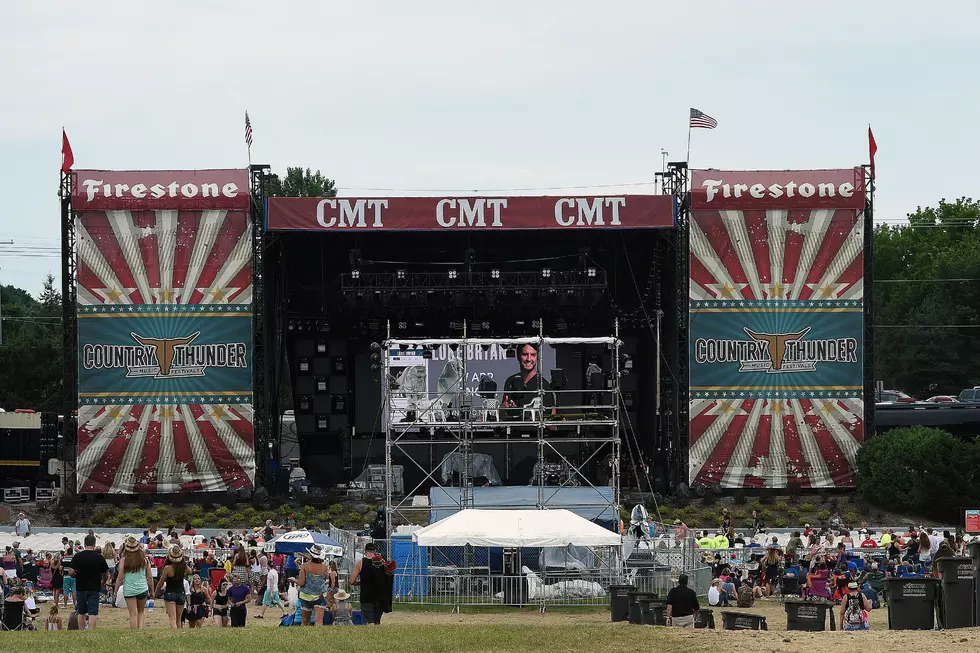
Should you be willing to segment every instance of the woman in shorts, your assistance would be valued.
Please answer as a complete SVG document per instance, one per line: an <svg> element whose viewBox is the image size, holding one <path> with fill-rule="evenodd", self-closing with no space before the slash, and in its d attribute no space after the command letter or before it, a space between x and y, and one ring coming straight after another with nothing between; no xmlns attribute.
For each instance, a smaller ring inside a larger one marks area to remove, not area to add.
<svg viewBox="0 0 980 653"><path fill-rule="evenodd" d="M298 581L299 595L301 606L302 625L309 625L311 614L315 616L315 624L322 625L326 601L324 596L327 592L327 580L328 569L324 563L325 555L325 548L321 545L313 545L308 552L310 560L304 563L300 569Z"/></svg>
<svg viewBox="0 0 980 653"><path fill-rule="evenodd" d="M221 579L218 590L214 593L211 603L214 622L216 626L223 627L230 627L229 601L228 590L230 585L227 579Z"/></svg>
<svg viewBox="0 0 980 653"><path fill-rule="evenodd" d="M145 553L139 542L134 537L128 537L125 543L123 553L120 558L113 592L113 596L117 595L121 586L129 614L130 628L137 629L145 625L145 604L148 597L149 589L153 583L150 567Z"/></svg>
<svg viewBox="0 0 980 653"><path fill-rule="evenodd" d="M182 616L186 600L184 584L184 575L187 569L182 548L173 545L168 553L166 565L159 577L155 592L157 596L163 588L163 596L171 630L182 628Z"/></svg>

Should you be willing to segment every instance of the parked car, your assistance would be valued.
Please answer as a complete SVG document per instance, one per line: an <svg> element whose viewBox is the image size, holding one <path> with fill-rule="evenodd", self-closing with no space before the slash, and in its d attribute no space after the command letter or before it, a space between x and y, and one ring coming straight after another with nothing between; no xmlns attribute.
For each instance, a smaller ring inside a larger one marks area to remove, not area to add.
<svg viewBox="0 0 980 653"><path fill-rule="evenodd" d="M966 389L961 392L958 397L959 402L963 403L980 404L980 387L975 387L970 389Z"/></svg>
<svg viewBox="0 0 980 653"><path fill-rule="evenodd" d="M881 404L915 403L916 401L913 397L899 390L882 390L879 394L876 403Z"/></svg>
<svg viewBox="0 0 980 653"><path fill-rule="evenodd" d="M937 395L924 400L924 402L929 403L959 403L958 398L953 396L947 395Z"/></svg>

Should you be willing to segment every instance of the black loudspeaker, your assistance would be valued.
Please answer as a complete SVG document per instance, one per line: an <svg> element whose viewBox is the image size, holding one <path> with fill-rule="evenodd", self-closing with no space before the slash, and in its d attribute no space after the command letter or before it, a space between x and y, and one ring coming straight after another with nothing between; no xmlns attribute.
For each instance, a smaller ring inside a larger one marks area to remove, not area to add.
<svg viewBox="0 0 980 653"><path fill-rule="evenodd" d="M267 503L269 499L269 494L265 487L260 487L253 493L252 498L252 503L256 506L263 506Z"/></svg>

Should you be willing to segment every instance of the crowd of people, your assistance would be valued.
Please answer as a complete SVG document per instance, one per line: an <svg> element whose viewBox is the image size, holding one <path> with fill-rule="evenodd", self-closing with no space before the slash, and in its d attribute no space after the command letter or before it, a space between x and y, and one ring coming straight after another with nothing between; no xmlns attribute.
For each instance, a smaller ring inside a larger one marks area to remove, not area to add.
<svg viewBox="0 0 980 653"><path fill-rule="evenodd" d="M20 540L7 547L2 559L4 573L0 575L3 621L8 629L33 628L40 611L34 598L44 596L49 605L43 628L50 631L66 628L96 629L101 606L113 605L127 609L130 629L146 628L147 611L162 600L170 628L199 628L211 620L216 627L245 627L250 606L254 608L253 619L265 619L271 608L276 619L299 612L303 624L353 625L355 613L335 560L329 559L325 545L314 545L296 554L267 553L260 547L274 537L278 528L269 521L262 528L227 533L207 539L199 537L191 525L164 534L151 527L139 538L129 537L119 546L109 539L97 547L97 538L91 531L81 542L63 538L61 550L41 552L22 548ZM367 623L380 624L382 614L391 611L391 588L395 562L386 561L369 542L346 584L360 588L361 613ZM24 538L30 535L29 525L24 525ZM71 614L66 625L63 612Z"/></svg>
<svg viewBox="0 0 980 653"><path fill-rule="evenodd" d="M884 528L877 536L864 527L855 531L834 520L816 529L807 524L802 531L794 531L782 545L777 536L767 536L764 526L756 522L748 539L735 533L729 521L713 534L702 532L695 538L696 545L704 551L705 562L712 564L713 578L708 597L709 605L726 606L735 601L739 607L750 607L756 599L778 596L793 596L826 600L841 606L840 621L844 630L869 630L868 613L886 603L885 578L924 575L940 577L937 559L967 555L967 542L962 534L945 531L941 534L930 528L910 527L904 533Z"/></svg>

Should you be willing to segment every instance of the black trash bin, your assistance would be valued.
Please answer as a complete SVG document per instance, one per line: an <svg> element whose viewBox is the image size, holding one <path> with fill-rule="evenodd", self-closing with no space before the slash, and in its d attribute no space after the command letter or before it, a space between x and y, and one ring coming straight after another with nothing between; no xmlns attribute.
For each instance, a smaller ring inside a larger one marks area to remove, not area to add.
<svg viewBox="0 0 980 653"><path fill-rule="evenodd" d="M827 612L834 607L831 602L802 600L798 599L785 599L785 609L787 616L787 630L806 631L826 631Z"/></svg>
<svg viewBox="0 0 980 653"><path fill-rule="evenodd" d="M935 625L935 604L938 592L939 580L931 577L885 578L884 580L888 603L888 615L889 629L894 630L904 629L913 630L932 630Z"/></svg>
<svg viewBox="0 0 980 653"><path fill-rule="evenodd" d="M645 625L649 625L666 626L666 613L667 603L665 598L647 597L640 597L637 601L640 607L641 615L641 622Z"/></svg>
<svg viewBox="0 0 980 653"><path fill-rule="evenodd" d="M768 630L766 617L762 615L742 612L728 611L722 611L723 630Z"/></svg>
<svg viewBox="0 0 980 653"><path fill-rule="evenodd" d="M639 601L642 599L651 599L658 598L658 594L654 592L641 592L633 591L628 593L628 603L629 607L628 614L628 620L630 624L642 624L642 618L641 607Z"/></svg>
<svg viewBox="0 0 980 653"><path fill-rule="evenodd" d="M936 564L941 574L941 586L942 590L939 596L941 627L949 629L954 628L971 627L976 625L974 611L974 572L973 559L966 557L952 557L937 559Z"/></svg>
<svg viewBox="0 0 980 653"><path fill-rule="evenodd" d="M616 622L627 621L629 614L629 603L628 594L636 589L634 585L609 585L611 622Z"/></svg>
<svg viewBox="0 0 980 653"><path fill-rule="evenodd" d="M695 613L694 629L715 629L715 622L712 609L703 608L696 612Z"/></svg>
<svg viewBox="0 0 980 653"><path fill-rule="evenodd" d="M974 622L980 626L980 541L975 541L968 544L967 548L973 564L974 570Z"/></svg>

